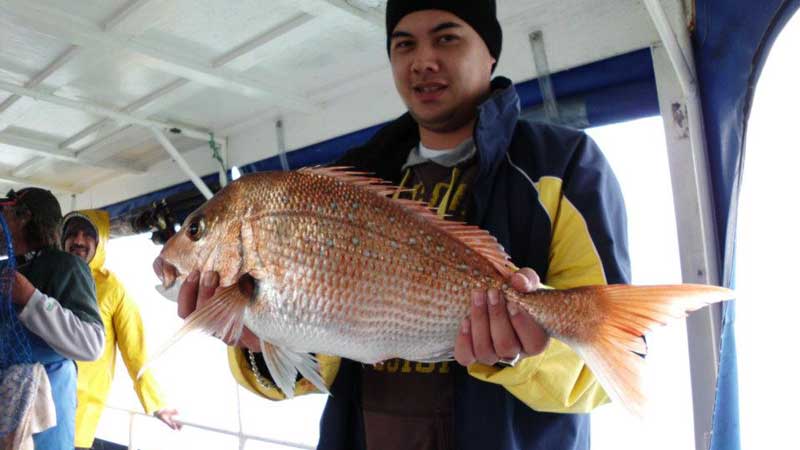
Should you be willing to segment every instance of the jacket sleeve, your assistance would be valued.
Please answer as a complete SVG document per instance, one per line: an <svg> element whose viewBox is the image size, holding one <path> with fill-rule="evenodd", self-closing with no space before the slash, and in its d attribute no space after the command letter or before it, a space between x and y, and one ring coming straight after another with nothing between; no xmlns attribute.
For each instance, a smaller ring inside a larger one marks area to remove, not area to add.
<svg viewBox="0 0 800 450"><path fill-rule="evenodd" d="M551 241L547 274L541 274L544 282L557 289L613 283L629 283L630 273L627 245L626 216L620 187L602 153L588 137L584 136L563 178L547 177L536 183L540 203L546 209L551 221ZM515 368L499 369L475 364L468 369L471 375L485 381L500 384L531 408L540 411L564 413L585 413L608 401L608 397L588 367L576 353L562 342L552 338L544 353L524 359Z"/></svg>
<svg viewBox="0 0 800 450"><path fill-rule="evenodd" d="M137 378L139 372L146 362L147 356L146 342L143 324L138 307L128 295L122 284L112 277L108 282L113 284L113 295L116 300L115 308L112 318L112 325L114 329L120 354L131 378L136 393L145 412L149 414L164 408L165 406L159 386L150 370L145 371L141 378Z"/></svg>
<svg viewBox="0 0 800 450"><path fill-rule="evenodd" d="M55 299L47 296L36 289L19 316L20 321L32 332L42 338L47 344L64 357L79 361L93 361L101 356L105 341L105 334L102 325L92 322L83 321L72 311L64 307Z"/></svg>
<svg viewBox="0 0 800 450"><path fill-rule="evenodd" d="M255 394L271 400L282 400L287 397L273 384L266 368L256 359L257 367L261 365L259 372L268 384L266 386L256 378L253 368L246 350L234 347L228 347L228 354L229 366L234 377L239 384ZM338 372L341 362L341 358L333 356L317 355L322 377L328 387L332 386ZM319 392L307 379L303 378L296 382L294 395L297 396ZM255 358L260 358L260 354L256 353Z"/></svg>

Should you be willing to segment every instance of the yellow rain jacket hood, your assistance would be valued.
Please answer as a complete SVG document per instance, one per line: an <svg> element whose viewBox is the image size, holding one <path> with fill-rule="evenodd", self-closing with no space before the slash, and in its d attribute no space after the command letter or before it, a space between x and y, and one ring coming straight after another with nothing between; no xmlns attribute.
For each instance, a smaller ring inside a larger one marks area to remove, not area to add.
<svg viewBox="0 0 800 450"><path fill-rule="evenodd" d="M78 370L78 404L76 418L75 447L91 448L99 420L104 408L114 375L117 349L119 350L142 406L148 415L165 407L159 388L150 371L145 372L141 378L137 380L137 374L145 362L147 356L143 325L137 305L127 294L125 288L115 275L105 268L106 247L109 237L110 223L108 212L96 210L86 210L69 213L62 222L65 226L69 220L76 217L81 217L87 220L95 227L98 237L96 252L89 264L96 284L98 305L105 329L106 336L105 347L102 355L98 360L91 362L77 362Z"/></svg>

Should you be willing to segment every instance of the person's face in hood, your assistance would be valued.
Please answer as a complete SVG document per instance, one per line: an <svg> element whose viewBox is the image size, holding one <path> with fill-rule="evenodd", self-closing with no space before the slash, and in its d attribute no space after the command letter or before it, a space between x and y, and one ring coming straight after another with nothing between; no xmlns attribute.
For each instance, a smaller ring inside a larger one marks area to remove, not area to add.
<svg viewBox="0 0 800 450"><path fill-rule="evenodd" d="M93 226L86 219L76 218L70 220L67 225L64 232L64 249L68 252L84 260L87 264L91 262L95 255L97 247L97 234Z"/></svg>

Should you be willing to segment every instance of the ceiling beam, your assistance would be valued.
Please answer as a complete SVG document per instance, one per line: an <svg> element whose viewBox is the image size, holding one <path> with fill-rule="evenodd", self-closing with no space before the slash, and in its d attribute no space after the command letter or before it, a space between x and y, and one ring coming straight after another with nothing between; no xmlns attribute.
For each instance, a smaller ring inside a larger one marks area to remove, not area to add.
<svg viewBox="0 0 800 450"><path fill-rule="evenodd" d="M42 165L48 161L48 157L38 156L34 156L34 157L23 163L14 168L10 175L16 177L24 177L30 173L39 169Z"/></svg>
<svg viewBox="0 0 800 450"><path fill-rule="evenodd" d="M99 137L95 140L101 140L108 134L110 129L118 130L129 124L128 122L121 123L117 121L106 118L89 126L78 133L70 137L59 144L62 149L67 148L75 143L80 141L93 133L97 133ZM189 80L183 79L178 79L141 98L121 109L120 112L127 114L131 114L161 97L182 87L189 83Z"/></svg>
<svg viewBox="0 0 800 450"><path fill-rule="evenodd" d="M28 97L69 108L82 111L103 117L108 117L117 120L150 128L155 127L167 130L178 130L179 133L185 136L204 141L208 138L209 132L206 130L149 119L126 113L92 103L80 101L58 96L39 90L33 89L29 89L0 80L0 90L4 90L17 95Z"/></svg>
<svg viewBox="0 0 800 450"><path fill-rule="evenodd" d="M211 64L214 67L229 66L234 67L239 71L245 71L259 64L262 60L252 54L274 40L310 22L315 17L305 13L300 13L238 46L215 59ZM159 110L166 107L165 102L173 104L196 94L207 87L195 84L184 78L179 79L123 108L121 112L132 113L143 108L149 111ZM86 145L78 151L81 155L93 153L102 148L104 143L118 133L126 129L128 124L105 119L90 126L61 143L61 148L66 148L92 134L97 132L97 138L92 142ZM180 88L183 88L180 94L167 96ZM107 154L107 150L102 153Z"/></svg>
<svg viewBox="0 0 800 450"><path fill-rule="evenodd" d="M133 17L138 16L136 14L146 6L157 9L157 4L164 0L130 0L118 9L107 19L101 25L101 30L108 31L121 28L127 24L126 31L131 32L130 28L133 24ZM136 26L137 31L143 31L142 26Z"/></svg>
<svg viewBox="0 0 800 450"><path fill-rule="evenodd" d="M46 157L91 167L95 167L114 170L125 173L144 173L146 168L138 166L134 164L125 164L109 161L93 161L58 148L57 144L43 141L37 139L8 132L2 132L0 135L0 144L21 148L26 150L38 157ZM20 170L18 166L15 170Z"/></svg>
<svg viewBox="0 0 800 450"><path fill-rule="evenodd" d="M325 3L347 13L381 29L385 28L385 11L381 8L364 7L364 9L357 7L351 4L346 0L314 0L314 3Z"/></svg>
<svg viewBox="0 0 800 450"><path fill-rule="evenodd" d="M76 16L25 0L0 0L0 8L4 9L14 16L22 24L44 34L67 40L76 45L83 47L105 48L111 51L132 51L145 57L142 62L149 67L185 78L213 87L248 97L267 100L290 110L308 113L318 111L322 108L301 95L290 94L291 90L280 83L271 83L265 80L257 80L225 67L216 67L176 49L168 49L163 43L151 41L132 35L105 31L95 23Z"/></svg>
<svg viewBox="0 0 800 450"><path fill-rule="evenodd" d="M79 194L81 192L71 187L67 186L49 183L43 183L30 179L16 177L10 174L0 173L0 182L4 182L29 187L38 187L61 193L74 194Z"/></svg>
<svg viewBox="0 0 800 450"><path fill-rule="evenodd" d="M76 56L80 51L78 46L72 45L70 47L27 82L25 83L24 87L29 88L35 88L42 84L47 78L62 67ZM17 121L27 112L27 108L20 108L16 111L10 110L15 103L22 98L18 95L12 95L0 105L0 133Z"/></svg>
<svg viewBox="0 0 800 450"><path fill-rule="evenodd" d="M302 12L241 44L211 62L211 67L215 68L227 65L243 57L268 44L272 41L297 29L314 19L313 15Z"/></svg>

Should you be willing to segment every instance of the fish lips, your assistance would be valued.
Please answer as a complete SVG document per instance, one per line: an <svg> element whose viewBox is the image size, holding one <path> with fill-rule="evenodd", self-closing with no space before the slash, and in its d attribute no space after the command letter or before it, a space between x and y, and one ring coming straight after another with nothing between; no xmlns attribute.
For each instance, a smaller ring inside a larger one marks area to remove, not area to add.
<svg viewBox="0 0 800 450"><path fill-rule="evenodd" d="M165 260L160 256L153 261L153 269L163 286L168 289L173 286L180 275L180 273L176 267Z"/></svg>

